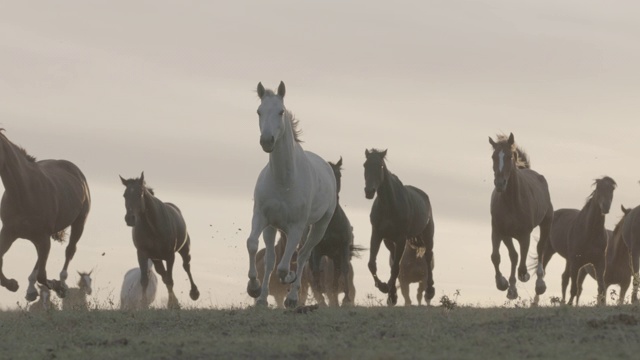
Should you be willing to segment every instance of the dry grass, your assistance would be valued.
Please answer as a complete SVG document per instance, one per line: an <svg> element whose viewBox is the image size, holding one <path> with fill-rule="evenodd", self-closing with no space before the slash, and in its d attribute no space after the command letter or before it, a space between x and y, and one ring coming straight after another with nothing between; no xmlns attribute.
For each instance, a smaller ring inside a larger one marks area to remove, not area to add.
<svg viewBox="0 0 640 360"><path fill-rule="evenodd" d="M344 358L359 359L521 359L525 358L566 359L637 358L640 351L640 308L634 306L612 307L584 307L574 308L563 306L532 308L478 308L454 305L433 307L359 307L332 309L324 308L302 312L257 308L235 309L214 309L152 310L137 312L123 312L115 310L94 310L83 312L69 312L55 311L35 314L20 310L0 312L0 352L3 359L124 359L246 359L340 359Z"/></svg>

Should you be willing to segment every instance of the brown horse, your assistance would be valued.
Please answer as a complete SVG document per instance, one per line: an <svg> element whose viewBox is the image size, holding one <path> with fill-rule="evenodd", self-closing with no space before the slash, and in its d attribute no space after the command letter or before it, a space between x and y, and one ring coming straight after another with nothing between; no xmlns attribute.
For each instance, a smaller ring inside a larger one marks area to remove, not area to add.
<svg viewBox="0 0 640 360"><path fill-rule="evenodd" d="M29 284L26 295L27 301L34 301L38 296L35 281L52 289L61 297L65 297L67 286L65 282L68 276L67 269L76 252L77 244L82 234L90 208L90 191L84 175L77 166L67 160L45 160L37 161L22 148L14 144L0 131L0 174L5 190L0 206L0 218L2 225L0 232L0 285L15 293L20 286L15 279L7 279L2 271L3 257L17 238L23 238L32 242L36 248L37 260L29 279ZM60 276L60 281L47 279L46 266L52 239L62 242L65 234L65 229L70 226L71 230L69 240L65 253L65 260Z"/></svg>
<svg viewBox="0 0 640 360"><path fill-rule="evenodd" d="M148 262L149 258L153 262L155 270L161 277L167 288L169 297L168 308L179 308L179 303L173 291L173 267L175 260L175 252L179 253L183 261L183 267L188 276L191 285L190 296L191 300L197 300L200 294L190 271L190 237L187 231L186 224L181 212L177 206L171 203L166 203L155 197L153 190L147 187L144 178L144 172L142 172L141 177L133 179L125 179L120 176L121 182L126 188L124 194L126 211L125 220L126 224L132 228L133 243L136 247L141 276L140 281L142 288L142 304L148 304L147 298L147 288L149 281ZM166 261L166 271L163 262Z"/></svg>
<svg viewBox="0 0 640 360"><path fill-rule="evenodd" d="M277 272L271 272L269 279L269 295L273 297L278 308L284 308L284 301L290 289L290 284L280 282ZM261 279L264 278L265 270L265 258L266 248L262 248L257 252L256 257L257 278ZM285 251L287 239L284 234L280 233L280 237L275 246L275 263L279 263ZM304 271L302 284L299 293L299 305L304 305L307 298L308 286L304 286L304 278L311 275L306 271ZM295 268L297 260L297 250L292 257L291 269Z"/></svg>
<svg viewBox="0 0 640 360"><path fill-rule="evenodd" d="M315 300L320 304L320 297L323 302L326 295L328 306L333 307L340 307L339 294L344 292L346 299L348 289L350 304L354 302L356 291L354 283L354 273L352 264L349 261L346 277L342 275L342 271L338 271L333 261L327 256L323 256L320 261L319 273L320 275L320 283L319 292L313 288ZM312 269L305 268L301 285L301 297L307 295L307 289L311 287L312 277ZM343 297L343 304L346 304Z"/></svg>
<svg viewBox="0 0 640 360"><path fill-rule="evenodd" d="M546 291L546 285L544 281L544 270L542 264L544 249L549 240L549 235L553 217L553 208L550 198L547 181L543 176L531 169L527 154L521 149L515 145L514 137L512 133L508 138L503 135L498 135L496 142L489 136L489 141L493 148L494 189L491 198L492 252L491 259L495 269L495 278L497 288L502 291L508 290L507 295L508 300L518 298L515 273L518 260L518 254L513 243L513 237L520 243L520 265L518 269L518 277L520 281L525 282L529 280L526 263L527 256L530 244L530 234L535 227L540 226L540 240L537 247L538 259L537 271L536 294L541 295ZM503 241L507 248L511 262L511 273L508 283L499 270L500 258L499 247Z"/></svg>
<svg viewBox="0 0 640 360"><path fill-rule="evenodd" d="M633 286L631 299L632 303L638 303L638 290L640 279L640 275L639 271L640 265L640 206L637 206L628 212L625 216L625 220L621 230L623 240L630 252L630 261L632 262L633 272Z"/></svg>
<svg viewBox="0 0 640 360"><path fill-rule="evenodd" d="M565 292L569 279L571 279L571 296L568 303L572 304L575 296L577 305L579 299L578 286L578 274L581 268L588 264L593 264L598 284L598 303L603 304L605 300L604 295L605 290L603 277L605 268L605 253L608 235L604 225L605 221L605 215L609 212L616 184L614 180L609 177L604 177L595 181L596 189L591 193L582 209L560 209L555 211L550 240L544 250L543 268L545 268L553 254L557 252L567 260L565 270L562 276L563 302L565 298Z"/></svg>
<svg viewBox="0 0 640 360"><path fill-rule="evenodd" d="M366 160L364 164L365 186L365 198L370 199L376 197L372 206L370 216L370 222L372 226L370 253L368 267L374 279L375 285L381 292L388 293L387 304L391 306L395 305L397 301L396 281L400 268L400 263L407 241L411 241L413 245L421 248L425 253L425 262L430 263L433 256L434 236L434 225L432 209L428 195L419 188L403 184L398 177L389 171L385 162L387 150L381 151L374 149L365 151ZM376 260L382 241L390 252L391 260L391 273L388 282L384 283L378 278ZM425 300L429 301L435 295L435 291L432 270L428 269Z"/></svg>
<svg viewBox="0 0 640 360"><path fill-rule="evenodd" d="M620 292L618 300L618 305L624 304L624 300L627 291L631 283L632 271L632 267L629 250L623 240L622 235L622 226L627 215L632 210L621 207L624 215L615 227L613 232L608 230L607 246L605 252L605 259L604 282L605 292L612 285L620 285ZM582 284L587 274L594 278L597 279L594 264L588 264L580 269L578 277L578 298L582 291Z"/></svg>
<svg viewBox="0 0 640 360"><path fill-rule="evenodd" d="M411 283L417 283L418 285L416 297L419 305L421 305L424 292L426 287L428 271L429 269L434 270L434 259L432 258L430 266L428 265L424 256L424 253L417 248L411 246L410 242L406 242L402 259L400 263L400 269L398 277L398 282L405 302L405 306L409 306L413 304L409 293ZM430 305L430 299L427 299L425 304Z"/></svg>

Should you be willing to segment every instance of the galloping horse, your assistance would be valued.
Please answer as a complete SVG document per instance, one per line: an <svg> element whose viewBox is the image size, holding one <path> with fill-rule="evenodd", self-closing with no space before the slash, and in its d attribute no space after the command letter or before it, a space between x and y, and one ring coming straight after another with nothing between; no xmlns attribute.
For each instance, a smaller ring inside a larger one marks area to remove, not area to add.
<svg viewBox="0 0 640 360"><path fill-rule="evenodd" d="M640 275L639 271L640 267L640 205L631 210L626 214L624 223L621 230L623 239L629 251L633 269L633 286L631 300L634 304L638 302L638 289L640 281Z"/></svg>
<svg viewBox="0 0 640 360"><path fill-rule="evenodd" d="M182 257L183 267L187 274L191 285L190 296L191 300L197 300L200 294L196 285L193 280L190 268L190 240L185 221L178 207L171 203L166 203L155 197L152 189L147 187L144 178L144 172L142 172L141 177L133 179L125 179L120 176L121 182L126 188L124 194L126 211L125 220L126 224L132 228L133 241L136 248L141 277L140 281L142 288L142 304L148 304L147 298L147 287L149 282L148 259L152 259L156 272L161 276L169 295L168 308L179 308L179 303L173 291L173 268L176 251ZM162 261L166 261L166 271L164 265Z"/></svg>
<svg viewBox="0 0 640 360"><path fill-rule="evenodd" d="M333 272L333 293L338 292L339 278L348 279L351 259L353 255L357 254L361 249L353 245L353 229L342 207L339 202L339 194L341 186L341 176L342 156L336 164L329 162L335 176L337 189L336 196L336 209L322 239L312 251L309 263L311 270L312 278L311 286L317 302L322 306L327 306L322 292L327 292L323 290L324 280L320 272L321 266L321 260L323 256L327 256L331 261L334 267ZM343 299L343 305L350 305L353 301L352 294L350 294L350 288L347 286L343 288L345 295ZM349 283L345 280L344 284Z"/></svg>
<svg viewBox="0 0 640 360"><path fill-rule="evenodd" d="M375 286L383 293L388 293L387 304L391 306L396 305L397 297L396 280L398 276L406 241L411 241L413 245L420 248L425 254L425 261L430 264L433 258L434 232L434 225L431 205L429 198L425 192L415 187L408 185L403 185L399 178L388 170L385 161L387 150L381 151L373 149L365 151L366 160L364 164L365 184L365 198L372 199L377 194L371 209L370 220L372 227L370 255L368 266L375 282ZM391 274L388 282L384 283L377 277L377 267L376 260L382 240L391 254ZM435 294L432 268L428 267L427 272L427 278L425 299L428 303Z"/></svg>
<svg viewBox="0 0 640 360"><path fill-rule="evenodd" d="M276 93L265 89L260 82L256 88L261 103L258 109L261 148L269 155L269 161L258 177L254 193L254 204L251 231L247 241L249 264L247 293L257 299L256 304L266 305L269 292L269 278L274 268L275 252L274 248L276 232L279 230L286 234L288 239L283 256L277 268L280 281L286 283L293 283L285 301L285 307L296 307L304 267L310 256L312 250L322 238L336 208L336 183L332 169L322 158L312 152L304 151L300 144L298 122L284 106L285 84L281 82ZM256 255L259 245L259 237L262 232L266 249L265 262L266 270L261 284L257 278ZM290 265L293 254L305 234L309 235L298 252L298 260L295 270L290 270Z"/></svg>
<svg viewBox="0 0 640 360"><path fill-rule="evenodd" d="M609 212L613 197L613 193L617 183L609 177L604 177L595 181L596 189L591 193L582 209L559 209L554 212L554 218L550 233L550 240L545 246L543 258L543 269L546 267L553 254L557 252L567 260L565 270L562 276L562 290L563 294L562 301L565 301L565 291L570 278L571 280L571 295L568 303L572 304L575 297L578 304L579 292L578 273L582 267L588 264L593 264L598 284L598 302L604 304L604 294L605 290L603 277L605 269L605 251L607 247L608 232L605 228L605 215Z"/></svg>
<svg viewBox="0 0 640 360"><path fill-rule="evenodd" d="M45 160L37 161L23 149L14 144L1 132L5 130L0 128L0 175L5 189L0 206L0 218L2 225L0 232L0 284L14 293L20 287L15 279L7 279L2 271L3 257L17 238L23 238L32 242L36 248L37 260L29 279L26 297L27 301L33 301L39 296L34 281L56 291L59 297L65 297L67 286L65 282L68 276L67 269L76 251L77 244L82 234L90 208L90 191L84 175L77 166L67 160ZM65 229L70 226L71 230L65 253L65 260L60 276L60 281L47 279L46 265L51 245L50 237L60 242L64 241Z"/></svg>
<svg viewBox="0 0 640 360"><path fill-rule="evenodd" d="M521 255L518 277L520 281L525 282L529 280L526 263L527 256L530 244L530 234L535 227L540 226L540 240L537 246L538 260L537 271L536 294L541 296L547 289L544 281L543 252L549 240L550 229L553 219L553 209L546 180L542 175L530 169L530 164L527 154L521 149L515 145L514 137L511 133L508 138L503 135L498 135L496 143L490 136L489 141L494 150L492 155L495 187L492 193L491 200L492 250L491 259L495 269L496 286L501 291L507 290L507 299L514 299L518 298L515 273L518 260L518 254L513 243L513 237L519 242ZM511 262L511 271L509 281L505 279L499 269L500 259L499 247L503 241L507 248Z"/></svg>

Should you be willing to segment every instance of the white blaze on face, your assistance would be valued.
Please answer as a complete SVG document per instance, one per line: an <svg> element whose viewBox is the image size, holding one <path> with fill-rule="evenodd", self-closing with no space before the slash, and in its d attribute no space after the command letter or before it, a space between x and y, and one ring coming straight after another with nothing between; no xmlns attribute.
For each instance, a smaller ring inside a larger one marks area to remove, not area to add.
<svg viewBox="0 0 640 360"><path fill-rule="evenodd" d="M500 151L499 155L498 153L499 159L499 172L502 172L504 167L504 155L505 157L504 151Z"/></svg>

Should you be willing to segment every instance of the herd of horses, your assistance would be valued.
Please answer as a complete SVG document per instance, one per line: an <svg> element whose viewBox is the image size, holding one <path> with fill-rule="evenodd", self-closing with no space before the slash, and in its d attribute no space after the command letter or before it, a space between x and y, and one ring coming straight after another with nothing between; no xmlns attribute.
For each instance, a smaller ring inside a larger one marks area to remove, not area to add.
<svg viewBox="0 0 640 360"><path fill-rule="evenodd" d="M319 305L339 306L338 294L344 293L341 305L353 304L355 294L351 260L365 249L354 244L353 229L339 201L342 158L334 164L302 148L297 121L284 104L286 89L282 81L275 92L257 84L260 145L270 158L256 181L250 234L247 240L249 263L247 291L257 305L268 305L268 295L275 297L277 306L291 308L306 303L309 288ZM553 209L546 177L531 169L528 155L515 144L514 135L488 138L493 150L494 189L490 199L492 260L497 290L507 291L507 299L518 299L516 283L529 281L529 268L536 269L536 299L546 291L545 268L555 252L567 260L562 279L562 302L570 282L570 303L578 303L584 279L590 275L598 282L598 304L605 304L605 290L614 283L621 286L620 304L633 280L632 302L637 302L640 253L640 206L632 209L622 208L624 215L612 231L605 229L605 217L610 211L616 182L608 176L595 180L594 189L581 209ZM0 285L13 292L18 291L18 281L5 277L1 260L17 238L32 241L37 251L37 261L28 279L26 300L47 306L52 289L63 300L73 293L91 294L90 273L80 273L79 290L66 285L68 265L73 258L90 209L91 197L87 181L78 167L66 160L36 160L22 148L12 143L0 128L0 175L5 189L0 206ZM387 296L387 305L397 304L397 281L406 304L410 306L409 283L418 283L417 302L429 304L434 296L434 218L429 196L421 189L404 183L389 170L385 161L387 150L366 149L364 166L365 198L373 200L370 214L371 234L368 266L376 287ZM173 266L178 253L189 279L191 299L197 300L200 294L191 274L191 240L182 213L176 205L159 200L147 185L143 173L137 178L123 179L126 225L132 227L132 238L137 252L138 266L126 273L122 289L121 309L147 308L154 298L158 274L168 289L168 308L180 308L173 290ZM65 241L67 227L70 233L59 280L47 277L46 265L52 240ZM385 282L377 277L377 258L382 242L389 251L390 278ZM511 266L508 281L500 271L500 247L502 243L507 247ZM534 264L527 266L532 230L540 228ZM259 251L260 235L266 246ZM516 250L513 239L518 241L520 253Z"/></svg>

